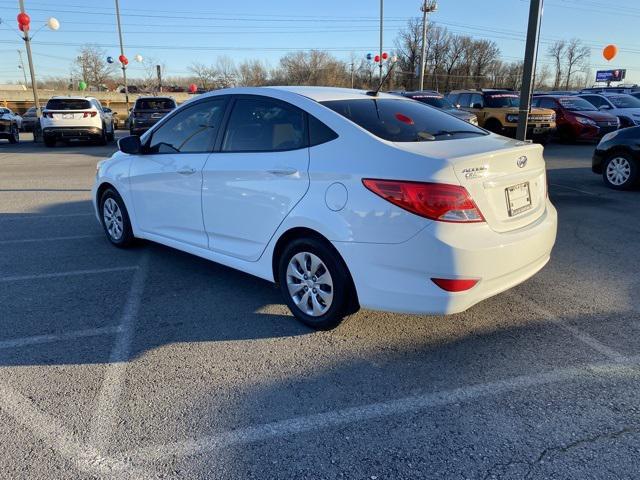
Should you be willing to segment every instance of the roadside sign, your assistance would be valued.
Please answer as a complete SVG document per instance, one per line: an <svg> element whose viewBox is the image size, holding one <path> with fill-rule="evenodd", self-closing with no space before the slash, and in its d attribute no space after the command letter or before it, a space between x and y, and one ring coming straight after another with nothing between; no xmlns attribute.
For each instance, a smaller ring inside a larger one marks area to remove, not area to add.
<svg viewBox="0 0 640 480"><path fill-rule="evenodd" d="M621 81L625 79L626 73L626 69L615 69L613 70L600 70L596 72L596 82L612 82Z"/></svg>

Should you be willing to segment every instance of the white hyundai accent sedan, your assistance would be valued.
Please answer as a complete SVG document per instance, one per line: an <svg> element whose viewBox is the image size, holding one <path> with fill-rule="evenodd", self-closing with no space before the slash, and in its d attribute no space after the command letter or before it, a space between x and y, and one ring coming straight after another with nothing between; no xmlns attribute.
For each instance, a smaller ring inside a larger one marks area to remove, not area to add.
<svg viewBox="0 0 640 480"><path fill-rule="evenodd" d="M136 238L146 239L203 257L279 284L284 300L297 318L313 328L330 329L359 307L422 314L448 314L463 311L480 301L519 284L539 271L548 261L556 238L557 214L548 197L542 147L498 136L414 100L386 94L346 89L311 87L264 87L221 90L197 97L178 108L142 136L120 139L119 152L99 164L92 195L97 215L112 245L125 248Z"/></svg>

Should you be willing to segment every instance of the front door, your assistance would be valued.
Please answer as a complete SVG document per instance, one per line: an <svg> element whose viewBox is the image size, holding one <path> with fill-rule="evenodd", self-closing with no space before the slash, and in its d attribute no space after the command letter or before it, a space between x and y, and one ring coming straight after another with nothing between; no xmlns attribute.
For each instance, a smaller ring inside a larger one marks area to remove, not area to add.
<svg viewBox="0 0 640 480"><path fill-rule="evenodd" d="M210 154L223 117L228 97L214 97L179 110L150 133L150 138L144 142L144 154L136 156L131 162L130 173L130 183L138 227L145 232L197 246L207 248L208 243L203 224L201 203L202 185L202 170Z"/></svg>
<svg viewBox="0 0 640 480"><path fill-rule="evenodd" d="M263 96L241 96L235 100L226 129L220 143L220 151L210 156L203 171L203 195L202 199L204 223L209 239L209 248L224 254L251 261L257 260L281 223L306 192L309 184L308 172L309 156L307 145L305 113L293 105Z"/></svg>

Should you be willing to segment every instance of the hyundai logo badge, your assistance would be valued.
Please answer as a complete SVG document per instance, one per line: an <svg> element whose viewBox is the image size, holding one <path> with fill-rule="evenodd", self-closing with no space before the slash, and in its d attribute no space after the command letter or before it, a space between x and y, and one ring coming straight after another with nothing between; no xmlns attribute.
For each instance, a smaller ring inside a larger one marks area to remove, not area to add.
<svg viewBox="0 0 640 480"><path fill-rule="evenodd" d="M517 159L517 166L520 168L524 168L526 165L528 160L526 156L522 156Z"/></svg>

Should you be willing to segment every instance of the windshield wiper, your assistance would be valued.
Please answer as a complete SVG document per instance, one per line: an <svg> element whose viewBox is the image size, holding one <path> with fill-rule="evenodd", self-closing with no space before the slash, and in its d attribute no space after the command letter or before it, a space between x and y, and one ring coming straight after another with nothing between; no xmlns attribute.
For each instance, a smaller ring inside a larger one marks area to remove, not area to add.
<svg viewBox="0 0 640 480"><path fill-rule="evenodd" d="M449 135L466 133L473 134L481 135L485 135L485 132L478 131L456 130L449 131L445 130L442 130L432 134L435 137L445 135Z"/></svg>

